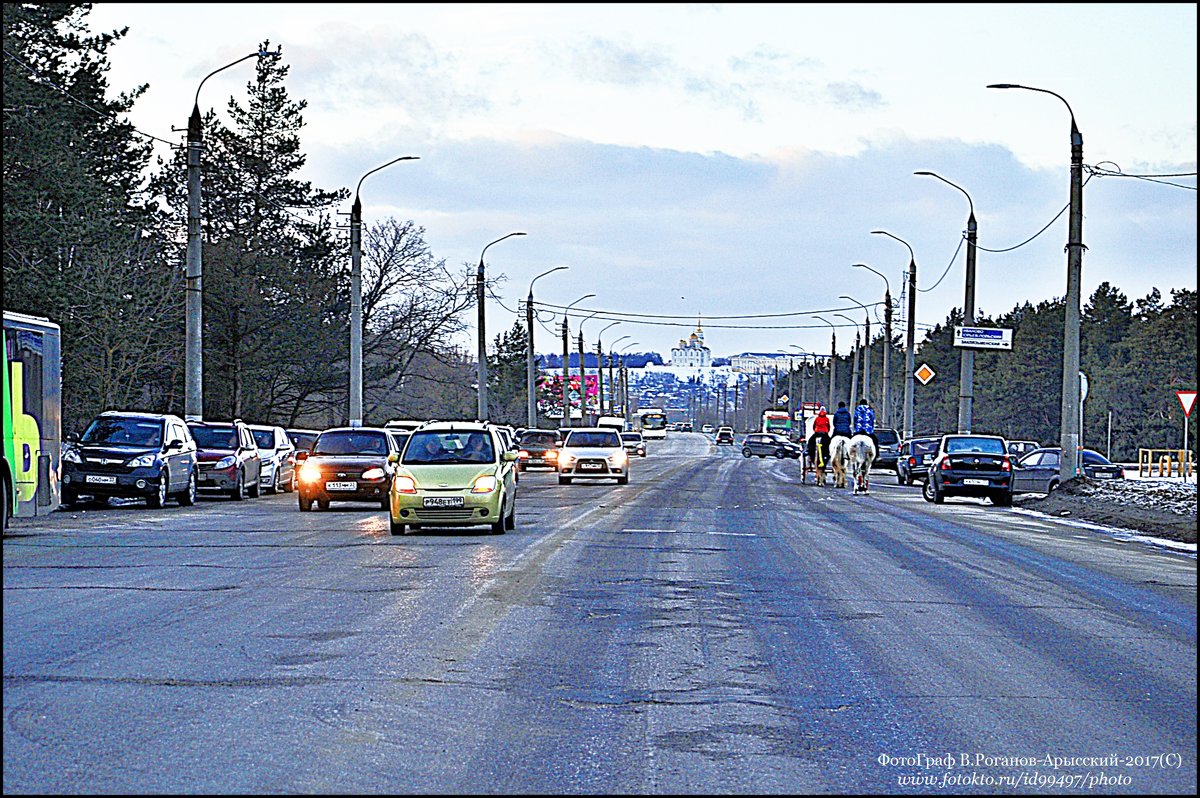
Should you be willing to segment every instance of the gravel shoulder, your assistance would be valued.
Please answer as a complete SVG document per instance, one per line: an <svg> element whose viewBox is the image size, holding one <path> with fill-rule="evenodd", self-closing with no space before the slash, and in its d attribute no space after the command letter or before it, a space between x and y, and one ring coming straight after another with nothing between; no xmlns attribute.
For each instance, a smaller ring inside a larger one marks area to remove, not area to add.
<svg viewBox="0 0 1200 798"><path fill-rule="evenodd" d="M1013 505L1059 517L1066 517L1136 531L1144 534L1179 542L1195 544L1197 540L1197 484L1178 481L1129 479L1110 481L1076 478L1068 481L1050 494L1017 494Z"/></svg>

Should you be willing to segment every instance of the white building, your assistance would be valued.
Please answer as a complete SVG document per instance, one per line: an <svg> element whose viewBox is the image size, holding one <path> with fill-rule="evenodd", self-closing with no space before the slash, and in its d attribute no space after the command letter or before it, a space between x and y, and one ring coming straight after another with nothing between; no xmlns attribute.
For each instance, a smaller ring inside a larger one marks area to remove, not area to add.
<svg viewBox="0 0 1200 798"><path fill-rule="evenodd" d="M761 353L745 352L729 358L732 371L748 374L770 374L779 371L786 372L789 368L789 364L799 362L802 357L783 353Z"/></svg>
<svg viewBox="0 0 1200 798"><path fill-rule="evenodd" d="M698 319L697 329L686 339L681 339L678 346L671 350L670 366L694 368L699 367L703 368L712 366L712 354L710 349L704 345L703 332Z"/></svg>

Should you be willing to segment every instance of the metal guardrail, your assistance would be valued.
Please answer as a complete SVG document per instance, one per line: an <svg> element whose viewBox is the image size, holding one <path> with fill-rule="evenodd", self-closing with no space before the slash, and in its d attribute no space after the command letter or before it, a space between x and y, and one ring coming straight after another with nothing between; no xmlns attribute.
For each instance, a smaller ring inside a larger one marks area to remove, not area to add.
<svg viewBox="0 0 1200 798"><path fill-rule="evenodd" d="M1181 478L1190 477L1195 470L1194 456L1191 451L1182 449L1153 449L1139 448L1138 471L1139 477L1152 477L1156 476L1165 477L1177 476Z"/></svg>

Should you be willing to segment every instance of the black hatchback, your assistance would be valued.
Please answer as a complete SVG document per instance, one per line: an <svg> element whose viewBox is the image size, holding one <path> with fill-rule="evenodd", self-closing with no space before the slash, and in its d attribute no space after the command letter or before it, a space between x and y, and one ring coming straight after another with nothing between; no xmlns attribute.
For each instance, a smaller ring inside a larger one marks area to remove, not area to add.
<svg viewBox="0 0 1200 798"><path fill-rule="evenodd" d="M68 446L63 456L62 500L65 505L75 504L83 495L103 500L112 497L145 499L150 507L162 507L170 497L175 497L182 506L195 504L197 485L197 445L183 420L172 415L114 411L105 411L92 421L81 436L73 433L67 436Z"/></svg>
<svg viewBox="0 0 1200 798"><path fill-rule="evenodd" d="M752 433L746 435L743 441L742 453L745 458L756 456L762 458L771 456L781 459L787 458L800 459L802 448L778 433Z"/></svg>

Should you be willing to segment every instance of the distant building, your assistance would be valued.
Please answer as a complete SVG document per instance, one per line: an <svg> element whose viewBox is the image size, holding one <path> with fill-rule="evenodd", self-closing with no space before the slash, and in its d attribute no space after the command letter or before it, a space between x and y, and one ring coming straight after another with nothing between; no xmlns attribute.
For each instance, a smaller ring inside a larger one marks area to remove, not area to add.
<svg viewBox="0 0 1200 798"><path fill-rule="evenodd" d="M789 363L797 361L799 357L782 353L760 353L746 352L734 356L730 358L731 371L749 374L761 374L774 373L777 369L785 371L789 368Z"/></svg>
<svg viewBox="0 0 1200 798"><path fill-rule="evenodd" d="M671 356L670 365L684 367L711 367L713 360L711 350L704 345L703 332L698 319L696 330L686 339L681 339L678 346L671 350Z"/></svg>

